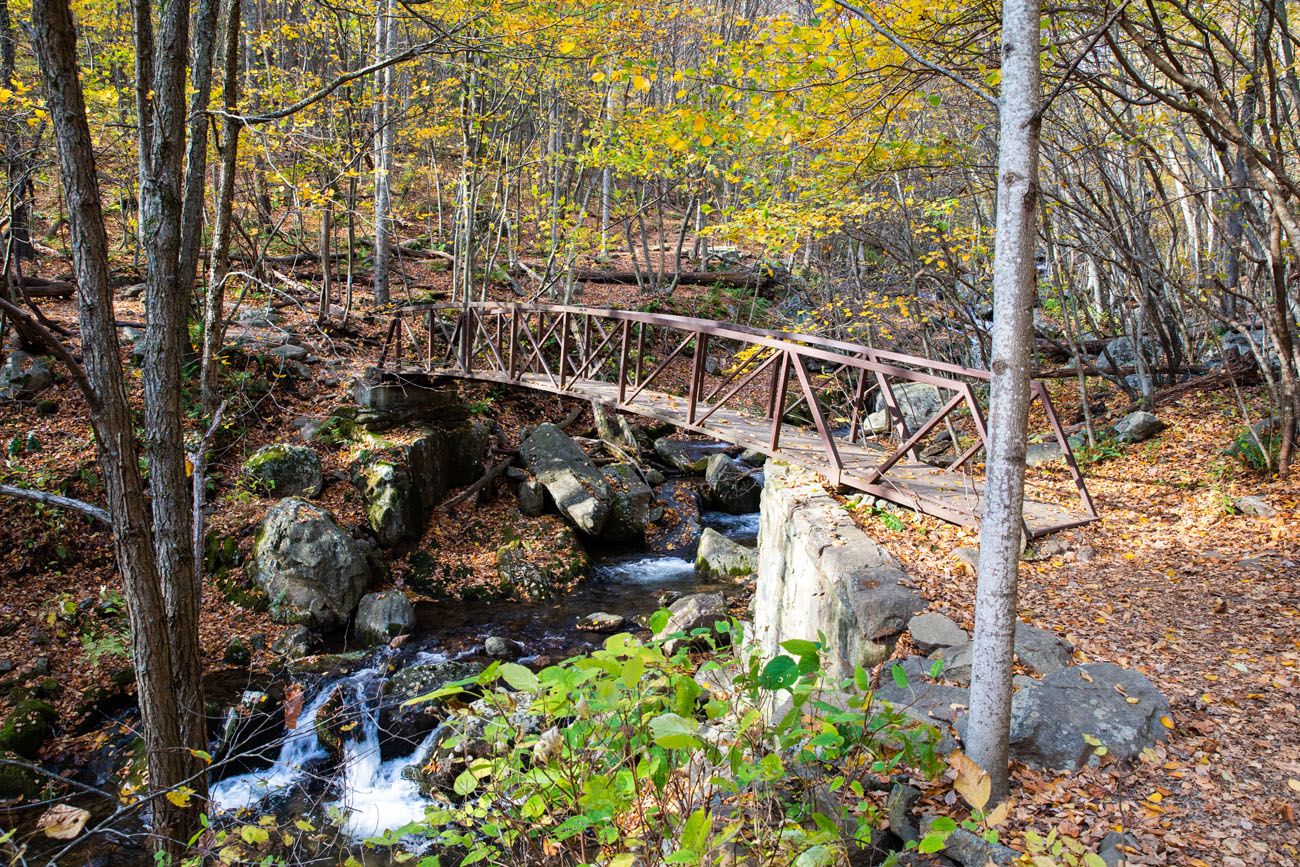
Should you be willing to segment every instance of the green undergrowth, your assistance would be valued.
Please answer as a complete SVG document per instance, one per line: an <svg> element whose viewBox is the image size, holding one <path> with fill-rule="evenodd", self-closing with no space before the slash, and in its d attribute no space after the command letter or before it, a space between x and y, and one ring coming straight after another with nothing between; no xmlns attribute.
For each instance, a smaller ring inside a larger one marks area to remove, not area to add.
<svg viewBox="0 0 1300 867"><path fill-rule="evenodd" d="M899 775L934 779L945 766L936 752L938 732L873 702L866 671L840 682L823 671L818 642L786 641L782 653L764 664L756 653L726 650L700 665L682 648L621 634L608 638L601 649L536 672L503 662L414 701L447 702L481 694L492 711L478 744L471 747L465 734L454 735L437 748L430 764L454 762L446 804L431 809L428 819L369 842L373 846L394 846L413 835L429 837L439 855L424 856L420 867L478 863L597 864L625 867L635 864L781 863L808 866L844 863L852 851L881 841L883 793ZM720 623L692 639L744 648L744 637L735 623ZM944 830L921 844L932 852L942 847ZM650 625L661 631L668 613L660 611Z"/></svg>

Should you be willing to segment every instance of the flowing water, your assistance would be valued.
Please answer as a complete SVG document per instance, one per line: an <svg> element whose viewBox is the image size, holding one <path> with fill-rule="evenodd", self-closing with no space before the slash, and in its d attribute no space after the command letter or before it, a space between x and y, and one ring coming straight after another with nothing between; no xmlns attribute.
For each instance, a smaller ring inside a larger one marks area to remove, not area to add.
<svg viewBox="0 0 1300 867"><path fill-rule="evenodd" d="M699 576L690 560L643 554L621 554L595 560L588 578L563 598L543 603L421 603L417 608L417 640L398 650L379 649L353 672L306 684L308 692L294 729L284 734L269 766L222 779L212 787L212 801L219 812L313 809L339 819L341 833L352 840L362 840L421 820L430 802L401 772L419 761L440 735L436 728L413 747L385 759L381 718L383 685L388 674L399 667L481 657L484 640L490 636L507 636L524 646L523 662L541 663L597 647L604 637L576 630L578 618L598 610L627 617L629 624L658 608L664 591L683 593L728 589ZM335 762L317 735L315 722L324 704L341 688L350 734L344 742L342 760ZM740 515L707 512L701 522L738 541L752 546L757 536L758 514Z"/></svg>

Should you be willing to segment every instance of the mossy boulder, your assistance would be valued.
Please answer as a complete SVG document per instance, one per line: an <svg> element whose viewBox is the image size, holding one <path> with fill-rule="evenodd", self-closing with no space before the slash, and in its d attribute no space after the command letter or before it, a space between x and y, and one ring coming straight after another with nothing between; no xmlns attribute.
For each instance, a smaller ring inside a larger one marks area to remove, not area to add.
<svg viewBox="0 0 1300 867"><path fill-rule="evenodd" d="M41 748L52 734L52 724L56 716L55 708L46 702L35 699L25 699L18 702L0 724L0 751L8 751L28 759L36 758Z"/></svg>
<svg viewBox="0 0 1300 867"><path fill-rule="evenodd" d="M601 540L612 542L639 540L644 538L649 515L652 496L651 488L643 479L635 466L629 463L619 463L604 468L603 475L612 496L610 512L601 533Z"/></svg>
<svg viewBox="0 0 1300 867"><path fill-rule="evenodd" d="M409 753L449 713L446 705L439 701L423 701L407 705L406 702L422 697L450 683L477 675L483 666L451 660L405 666L394 674L384 686L380 702L379 725L381 732L381 751L384 755Z"/></svg>
<svg viewBox="0 0 1300 867"><path fill-rule="evenodd" d="M365 592L370 577L370 567L364 552L326 509L299 498L286 498L273 506L262 521L248 568L249 577L268 595L271 618L277 622L301 624L324 630L345 624Z"/></svg>
<svg viewBox="0 0 1300 867"><path fill-rule="evenodd" d="M305 446L278 443L263 447L245 461L242 472L244 480L256 488L281 497L290 496L314 497L320 494L323 484L323 477L319 458L314 450Z"/></svg>
<svg viewBox="0 0 1300 867"><path fill-rule="evenodd" d="M26 758L13 752L3 750L0 754L0 799L35 798L42 792L47 779L37 771L9 762L22 762Z"/></svg>
<svg viewBox="0 0 1300 867"><path fill-rule="evenodd" d="M703 574L724 577L740 576L753 574L757 568L757 551L745 547L710 528L705 528L700 539L695 564L697 571Z"/></svg>
<svg viewBox="0 0 1300 867"><path fill-rule="evenodd" d="M368 594L362 598L357 610L355 628L358 638L366 645L387 644L392 638L402 635L409 635L415 627L415 609L401 590L390 590Z"/></svg>
<svg viewBox="0 0 1300 867"><path fill-rule="evenodd" d="M498 548L496 559L498 580L509 596L520 598L533 598L551 595L581 577L588 568L588 556L573 532L565 528L545 546L516 539Z"/></svg>

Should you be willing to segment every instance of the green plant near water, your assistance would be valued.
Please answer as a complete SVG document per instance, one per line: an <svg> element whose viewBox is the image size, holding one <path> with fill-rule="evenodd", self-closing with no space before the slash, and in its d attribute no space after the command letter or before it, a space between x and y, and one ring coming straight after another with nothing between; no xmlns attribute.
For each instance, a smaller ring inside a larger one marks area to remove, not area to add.
<svg viewBox="0 0 1300 867"><path fill-rule="evenodd" d="M443 756L469 755L453 768L449 805L431 808L427 820L371 840L369 845L394 845L412 833L431 837L440 856L424 856L420 867L480 863L598 864L625 867L638 863L701 865L728 861L809 866L843 863L854 846L867 843L882 821L869 790L881 790L892 776L904 773L933 778L943 767L935 751L938 733L872 701L868 674L859 667L854 677L837 683L824 673L816 641L786 641L783 653L762 664L758 655L739 651L731 667L707 661L699 672L683 648L668 654L665 644L622 634L607 638L602 649L535 672L514 663L495 663L480 674L414 701L450 701L481 693L494 710L476 750L460 734L442 742ZM718 623L719 632L698 629L694 641L721 639L743 648L743 635L735 624ZM948 830L943 825L920 843L925 852L941 849ZM700 685L711 676L732 686L716 694ZM526 735L519 710L540 719ZM667 611L651 618L656 633L664 627Z"/></svg>

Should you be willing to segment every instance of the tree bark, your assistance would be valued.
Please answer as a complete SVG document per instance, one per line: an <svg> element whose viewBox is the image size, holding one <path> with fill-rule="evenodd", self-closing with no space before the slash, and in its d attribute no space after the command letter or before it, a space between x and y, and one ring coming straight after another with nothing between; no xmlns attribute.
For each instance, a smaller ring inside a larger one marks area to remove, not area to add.
<svg viewBox="0 0 1300 867"><path fill-rule="evenodd" d="M228 0L225 18L224 43L223 106L225 113L222 126L220 171L215 206L215 215L208 285L205 302L200 380L201 384L201 399L205 412L211 415L220 402L217 375L220 353L224 332L224 308L225 284L229 265L235 173L241 123L235 116L238 98L239 74L240 0Z"/></svg>
<svg viewBox="0 0 1300 867"><path fill-rule="evenodd" d="M188 0L165 0L160 9L155 40L149 3L137 3L136 53L154 59L139 125L141 176L141 234L146 255L145 307L148 312L142 372L144 404L144 444L148 461L155 549L165 603L174 683L185 753L177 758L188 774L202 780L203 766L190 752L206 749L206 729L201 691L202 660L197 635L201 587L193 568L191 495L184 448L184 415L181 402L183 360L190 352L188 329L189 294L180 272L183 220L183 178L187 112L186 89L190 9ZM196 828L203 804L203 785L199 783L199 796L167 812L167 837L187 839Z"/></svg>
<svg viewBox="0 0 1300 867"><path fill-rule="evenodd" d="M1028 407L1032 310L1034 301L1037 199L1041 86L1039 60L1040 0L1004 0L1002 7L1002 71L994 276L994 317L991 356L991 386L985 502L980 531L980 556L972 655L972 680L967 751L990 776L994 803L1008 794L1008 745L1019 554L1022 546L1022 513Z"/></svg>
<svg viewBox="0 0 1300 867"><path fill-rule="evenodd" d="M392 66L385 66L375 72L374 191L375 216L374 299L376 306L389 304L389 268L391 252L391 199L390 176L392 164L392 121L389 104L392 86ZM382 0L376 15L375 53L377 62L389 55L393 44L392 0Z"/></svg>
<svg viewBox="0 0 1300 867"><path fill-rule="evenodd" d="M195 759L189 752L186 721L192 710L180 703L182 692L177 685L176 649L154 546L151 521L139 467L139 453L120 360L109 281L108 248L92 144L77 60L77 39L68 0L38 0L32 5L35 45L46 87L47 105L52 118L68 212L69 237L77 279L82 356L91 392L88 403L113 526L116 559L122 575L133 637L132 650L151 789L156 793L152 806L154 840L160 850L178 857L194 828L195 808L181 809L160 794L181 784L203 792L202 770L195 779Z"/></svg>
<svg viewBox="0 0 1300 867"><path fill-rule="evenodd" d="M199 254L207 164L208 107L211 90L218 12L221 0L199 0L195 15L191 78L193 91L190 98L188 128L188 149L186 155L182 212L183 216L178 268L180 294L188 298L192 291Z"/></svg>

